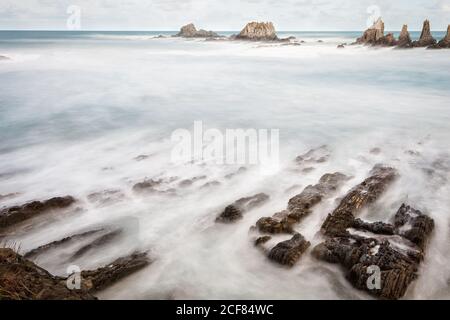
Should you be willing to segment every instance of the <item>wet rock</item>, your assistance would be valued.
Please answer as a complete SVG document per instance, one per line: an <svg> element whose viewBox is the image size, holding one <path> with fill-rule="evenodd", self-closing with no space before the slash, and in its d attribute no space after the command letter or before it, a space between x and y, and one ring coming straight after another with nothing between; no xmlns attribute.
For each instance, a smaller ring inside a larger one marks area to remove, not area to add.
<svg viewBox="0 0 450 320"><path fill-rule="evenodd" d="M96 299L93 295L83 290L69 290L66 285L66 280L62 278L54 276L25 258L8 248L0 248L0 300L89 300Z"/></svg>
<svg viewBox="0 0 450 320"><path fill-rule="evenodd" d="M323 175L317 184L308 186L299 194L289 200L287 209L275 214L273 218L267 218L267 217L259 219L256 225L260 232L277 233L291 233L293 229L293 225L301 221L306 216L312 212L313 207L323 200L325 198L330 196L335 193L341 184L349 178L342 174L337 172L337 173Z"/></svg>
<svg viewBox="0 0 450 320"><path fill-rule="evenodd" d="M102 204L114 203L115 202L124 198L125 197L124 193L120 190L112 189L108 189L110 190L105 190L100 192L96 192L92 193L87 196L87 199L91 202Z"/></svg>
<svg viewBox="0 0 450 320"><path fill-rule="evenodd" d="M236 39L246 40L265 41L271 41L278 40L275 29L272 22L252 22L247 24L244 28L236 37Z"/></svg>
<svg viewBox="0 0 450 320"><path fill-rule="evenodd" d="M436 44L436 40L432 37L431 33L429 20L425 20L423 24L423 28L421 34L421 35L418 41L414 41L413 44L414 47L425 47L432 46Z"/></svg>
<svg viewBox="0 0 450 320"><path fill-rule="evenodd" d="M83 289L90 292L95 292L103 289L128 276L133 273L142 269L150 264L151 262L146 253L140 253L136 252L128 256L120 258L105 267L90 271L81 271L82 287Z"/></svg>
<svg viewBox="0 0 450 320"><path fill-rule="evenodd" d="M376 234L393 235L395 231L395 227L392 225L388 223L381 222L377 222L369 223L357 218L353 222L352 226L350 227L361 230L365 230Z"/></svg>
<svg viewBox="0 0 450 320"><path fill-rule="evenodd" d="M89 252L89 251L97 249L97 250L102 247L109 244L116 239L122 234L122 230L121 229L117 229L108 232L96 238L91 242L83 246L74 252L74 253L69 260L70 261L77 259Z"/></svg>
<svg viewBox="0 0 450 320"><path fill-rule="evenodd" d="M76 242L84 239L96 234L100 233L105 230L103 229L94 229L96 230L91 230L70 236L64 238L38 247L24 254L24 258L29 259L33 259L43 253L47 252L47 251L72 242Z"/></svg>
<svg viewBox="0 0 450 320"><path fill-rule="evenodd" d="M302 171L304 173L309 173L315 170L315 168L313 167L305 167L307 168L303 168Z"/></svg>
<svg viewBox="0 0 450 320"><path fill-rule="evenodd" d="M380 242L374 239L366 238L355 239L345 238L334 238L320 244L313 249L312 255L318 259L333 263L338 263L345 267L347 279L357 288L384 299L398 299L403 297L410 283L417 278L417 273L418 267L417 263L405 255L393 249L388 241ZM370 286L371 282L369 278L373 273L374 267L379 268L381 279L380 287Z"/></svg>
<svg viewBox="0 0 450 320"><path fill-rule="evenodd" d="M216 180L212 181L206 183L199 188L203 189L212 187L216 187L221 185L221 182L220 182Z"/></svg>
<svg viewBox="0 0 450 320"><path fill-rule="evenodd" d="M132 189L136 192L149 191L158 191L154 189L163 183L163 181L162 179L156 180L151 179L147 179L142 182L138 183L135 184Z"/></svg>
<svg viewBox="0 0 450 320"><path fill-rule="evenodd" d="M376 44L380 39L384 37L384 23L380 17L377 21L375 21L373 25L364 32L362 37L358 38L356 41L357 44Z"/></svg>
<svg viewBox="0 0 450 320"><path fill-rule="evenodd" d="M336 47L340 49L346 48L345 47L345 45L344 44L340 44Z"/></svg>
<svg viewBox="0 0 450 320"><path fill-rule="evenodd" d="M376 41L375 45L379 45L383 46L392 47L397 45L397 41L394 36L393 33L389 33L385 36Z"/></svg>
<svg viewBox="0 0 450 320"><path fill-rule="evenodd" d="M296 263L311 244L300 234L296 233L291 239L279 243L269 251L268 258L283 265L292 267Z"/></svg>
<svg viewBox="0 0 450 320"><path fill-rule="evenodd" d="M310 150L304 154L297 156L295 160L298 165L304 165L313 163L317 164L326 162L329 159L330 155L330 151L329 151L327 146L326 145L322 145L322 146Z"/></svg>
<svg viewBox="0 0 450 320"><path fill-rule="evenodd" d="M395 169L389 167L375 166L371 172L371 176L349 191L341 201L337 208L330 214L328 216L323 224L321 229L324 234L330 236L339 236L347 233L346 229L352 226L355 217L362 208L375 202L394 180L397 174Z"/></svg>
<svg viewBox="0 0 450 320"><path fill-rule="evenodd" d="M379 155L381 153L381 149L377 147L373 148L370 150L371 155L372 154L375 155Z"/></svg>
<svg viewBox="0 0 450 320"><path fill-rule="evenodd" d="M255 240L254 245L256 246L260 246L266 243L272 239L272 237L270 236L261 236L263 237L259 237Z"/></svg>
<svg viewBox="0 0 450 320"><path fill-rule="evenodd" d="M139 162L140 161L146 160L151 157L149 156L151 155L146 155L142 154L144 155L140 155L132 159Z"/></svg>
<svg viewBox="0 0 450 320"><path fill-rule="evenodd" d="M180 30L180 32L176 35L177 37L194 38L206 38L219 37L219 35L218 34L211 31L207 31L202 29L201 30L197 30L194 24L190 23L190 24L183 26Z"/></svg>
<svg viewBox="0 0 450 320"><path fill-rule="evenodd" d="M233 222L242 218L244 213L264 204L269 200L269 196L263 193L260 193L253 196L249 197L242 198L236 201L232 204L226 207L224 211L217 217L216 221L219 222L228 223Z"/></svg>
<svg viewBox="0 0 450 320"><path fill-rule="evenodd" d="M323 43L325 41L318 39L320 40L317 40L318 43Z"/></svg>
<svg viewBox="0 0 450 320"><path fill-rule="evenodd" d="M397 46L400 48L411 48L412 46L412 41L410 37L410 35L407 28L408 28L407 25L403 25L400 35L398 39Z"/></svg>
<svg viewBox="0 0 450 320"><path fill-rule="evenodd" d="M435 45L431 45L429 48L435 49L439 49L450 48L450 24L447 29L447 31L446 36L442 39L436 44Z"/></svg>
<svg viewBox="0 0 450 320"><path fill-rule="evenodd" d="M75 202L74 198L70 196L66 196L64 197L55 197L47 200L41 201L33 201L20 206L16 206L5 208L0 210L0 228L4 228L44 213L53 210L67 208Z"/></svg>
<svg viewBox="0 0 450 320"><path fill-rule="evenodd" d="M429 238L431 234L434 229L434 223L433 219L422 213L422 212L404 204L402 205L396 214L394 220L394 225L396 229L396 233L402 236L417 245L420 249L425 250L426 245Z"/></svg>

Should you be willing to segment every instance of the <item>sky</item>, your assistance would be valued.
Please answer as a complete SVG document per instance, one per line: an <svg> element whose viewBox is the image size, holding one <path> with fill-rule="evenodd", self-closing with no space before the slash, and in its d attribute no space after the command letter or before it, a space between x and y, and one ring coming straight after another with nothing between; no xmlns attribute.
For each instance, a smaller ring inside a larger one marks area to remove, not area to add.
<svg viewBox="0 0 450 320"><path fill-rule="evenodd" d="M78 22L68 24L72 27L81 28L81 30L178 30L182 25L192 22L199 28L221 31L232 30L241 30L248 21L272 21L278 31L289 30L315 31L328 30L364 30L375 16L382 15L387 30L400 30L403 24L408 24L410 30L420 30L424 19L430 19L432 30L446 30L450 20L450 0L276 0L74 0L0 0L0 29L55 30L67 30L67 20Z"/></svg>

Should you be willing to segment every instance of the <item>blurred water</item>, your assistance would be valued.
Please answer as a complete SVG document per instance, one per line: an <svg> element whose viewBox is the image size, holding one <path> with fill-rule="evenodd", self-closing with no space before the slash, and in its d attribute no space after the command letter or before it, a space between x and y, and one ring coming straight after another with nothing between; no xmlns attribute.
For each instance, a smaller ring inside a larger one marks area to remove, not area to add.
<svg viewBox="0 0 450 320"><path fill-rule="evenodd" d="M354 41L359 32L284 32L280 36L293 35L306 42L299 46L281 46L277 44L154 38L172 32L0 32L0 54L11 58L0 62L0 194L19 192L18 197L2 200L4 206L68 193L79 199L78 211L39 220L9 238L21 244L23 252L93 226L115 224L126 225L131 221L135 229L111 247L75 261L61 261L61 255L49 254L37 261L53 272L63 274L69 262L86 267L95 267L135 249L148 250L155 261L151 266L100 294L104 298L368 298L365 294L351 288L338 267L313 261L307 253L295 268L288 270L272 265L252 245L248 230L258 218L282 210L294 193L284 192L292 186L313 184L326 172L340 171L355 177L339 192L338 196L363 179L374 164L382 162L397 167L401 176L375 209L363 212L362 217L371 220L388 220L404 200L436 219L437 228L419 279L408 293L407 298L449 298L450 259L449 178L450 63L448 50L400 50L354 46L337 49L336 44ZM170 163L171 133L176 128L192 128L194 120L201 120L208 128L280 128L281 170L269 176L260 176L257 168L249 167L245 173L230 180L223 178L240 167L197 163L176 166ZM250 212L237 225L216 225L213 220L223 207L236 199L264 191L272 197L268 204ZM179 188L176 181L166 187L177 187L177 196L143 196L132 193L131 186L147 177L179 177L178 181L200 175L208 177L188 188ZM309 174L293 171L295 156L323 143L332 150L331 160ZM298 228L314 245L322 239L317 233L322 221L335 205L331 200L322 204ZM120 189L125 198L103 206L87 200L88 194L107 189ZM201 184L217 180L222 184L215 188L201 188ZM382 148L380 156L368 153L374 147ZM142 153L151 156L145 161L133 160Z"/></svg>

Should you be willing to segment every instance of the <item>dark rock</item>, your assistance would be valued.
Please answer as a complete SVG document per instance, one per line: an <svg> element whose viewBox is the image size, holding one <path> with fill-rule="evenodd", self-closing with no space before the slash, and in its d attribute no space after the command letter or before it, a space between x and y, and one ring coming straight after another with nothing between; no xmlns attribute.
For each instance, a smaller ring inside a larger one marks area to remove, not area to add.
<svg viewBox="0 0 450 320"><path fill-rule="evenodd" d="M393 33L389 33L385 36L384 36L375 42L375 45L387 46L390 47L395 46L397 45L397 41L394 36Z"/></svg>
<svg viewBox="0 0 450 320"><path fill-rule="evenodd" d="M426 245L429 238L434 228L434 221L429 217L425 215L420 211L412 208L404 204L402 205L396 214L394 220L394 225L396 229L396 233L402 236L417 245L420 249L425 250Z"/></svg>
<svg viewBox="0 0 450 320"><path fill-rule="evenodd" d="M260 193L253 196L249 197L242 198L236 201L232 204L226 207L224 211L217 217L216 221L221 222L228 223L233 222L242 218L244 213L252 209L262 205L269 200L269 196L263 193Z"/></svg>
<svg viewBox="0 0 450 320"><path fill-rule="evenodd" d="M375 202L380 196L394 180L397 174L395 169L389 167L375 166L371 172L371 176L349 191L341 201L337 208L329 215L323 224L321 229L324 234L330 236L339 236L347 233L346 229L352 226L355 216L362 208Z"/></svg>
<svg viewBox="0 0 450 320"><path fill-rule="evenodd" d="M379 155L381 153L381 149L377 147L376 148L372 148L370 151L371 154L375 155Z"/></svg>
<svg viewBox="0 0 450 320"><path fill-rule="evenodd" d="M146 160L151 157L148 155L140 155L132 159L139 162L140 161Z"/></svg>
<svg viewBox="0 0 450 320"><path fill-rule="evenodd" d="M179 187L188 187L190 186L197 181L206 179L208 177L204 175L202 176L200 176L194 177L190 179L186 179L179 182Z"/></svg>
<svg viewBox="0 0 450 320"><path fill-rule="evenodd" d="M341 49L346 47L345 46L344 44L340 44L336 47Z"/></svg>
<svg viewBox="0 0 450 320"><path fill-rule="evenodd" d="M244 28L236 37L236 39L246 40L263 41L274 41L278 40L274 26L271 22L252 22L247 24Z"/></svg>
<svg viewBox="0 0 450 320"><path fill-rule="evenodd" d="M286 265L292 267L300 258L310 245L310 242L306 241L304 237L300 234L296 233L291 239L278 243L275 247L271 249L268 255L269 259L270 259L283 265Z"/></svg>
<svg viewBox="0 0 450 320"><path fill-rule="evenodd" d="M147 256L147 253L133 253L133 254L118 259L106 266L92 271L81 271L82 285L83 289L90 292L95 292L103 289L109 286L131 274L148 266L151 262Z"/></svg>
<svg viewBox="0 0 450 320"><path fill-rule="evenodd" d="M412 41L410 37L410 35L407 28L408 28L407 25L403 25L400 35L398 39L397 46L400 48L411 48L412 46Z"/></svg>
<svg viewBox="0 0 450 320"><path fill-rule="evenodd" d="M45 270L39 267L16 253L12 249L4 248L0 248L0 300L91 300L96 299L93 295L83 290L71 290L67 288L65 279L53 276Z"/></svg>
<svg viewBox="0 0 450 320"><path fill-rule="evenodd" d="M447 31L446 36L442 39L436 44L434 45L432 45L428 48L435 49L439 49L450 48L450 24L447 29Z"/></svg>
<svg viewBox="0 0 450 320"><path fill-rule="evenodd" d="M351 227L357 229L364 230L377 234L390 235L394 235L395 229L396 228L392 225L387 223L381 222L368 223L360 219L355 219Z"/></svg>
<svg viewBox="0 0 450 320"><path fill-rule="evenodd" d="M202 29L201 30L197 30L193 23L186 25L181 28L179 33L176 35L177 37L194 38L206 38L219 37L219 35L218 34L211 31L207 31Z"/></svg>
<svg viewBox="0 0 450 320"><path fill-rule="evenodd" d="M254 244L255 246L259 246L266 243L266 242L270 241L272 237L270 236L261 236L263 237L259 237L255 240Z"/></svg>
<svg viewBox="0 0 450 320"><path fill-rule="evenodd" d="M163 180L161 179L157 180L149 179L147 181L147 179L142 182L138 183L135 184L132 189L136 192L149 191L158 191L154 189L163 183Z"/></svg>
<svg viewBox="0 0 450 320"><path fill-rule="evenodd" d="M293 229L293 225L300 222L303 218L311 213L314 206L320 202L325 198L330 196L335 193L341 184L349 178L342 174L337 172L337 173L323 175L317 184L308 186L299 194L289 200L287 209L274 215L274 218L263 218L259 219L256 225L261 232L276 233L291 233Z"/></svg>
<svg viewBox="0 0 450 320"><path fill-rule="evenodd" d="M414 47L425 47L432 46L436 44L436 40L432 37L431 33L429 20L425 20L423 24L423 28L421 34L421 35L418 41L414 41L413 44Z"/></svg>
<svg viewBox="0 0 450 320"><path fill-rule="evenodd" d="M322 163L326 162L329 158L330 156L330 152L325 144L321 146L310 150L304 154L297 156L295 160L297 164L302 165L310 164L313 163L317 164L318 163Z"/></svg>
<svg viewBox="0 0 450 320"><path fill-rule="evenodd" d="M20 206L16 206L5 208L0 210L0 228L4 228L28 219L46 212L53 210L60 209L68 207L74 203L75 199L69 195L65 197L55 197L48 200L40 201L36 201L30 202Z"/></svg>

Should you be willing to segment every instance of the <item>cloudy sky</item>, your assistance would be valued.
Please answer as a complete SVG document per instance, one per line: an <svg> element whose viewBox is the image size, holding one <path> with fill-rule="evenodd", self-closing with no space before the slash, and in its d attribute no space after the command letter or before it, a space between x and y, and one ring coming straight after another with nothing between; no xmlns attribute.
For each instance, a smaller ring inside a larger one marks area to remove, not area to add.
<svg viewBox="0 0 450 320"><path fill-rule="evenodd" d="M410 30L420 30L423 19L427 18L431 20L433 30L445 30L450 22L450 0L284 0L58 0L0 0L0 29L65 29L68 16L67 9L74 5L81 9L81 30L177 30L181 25L191 22L202 28L216 30L240 30L246 22L252 20L273 21L278 30L360 30L366 27L369 18L379 12L385 22L387 30L400 30L402 23L407 23Z"/></svg>

